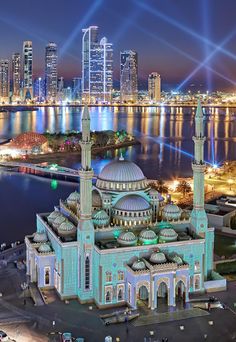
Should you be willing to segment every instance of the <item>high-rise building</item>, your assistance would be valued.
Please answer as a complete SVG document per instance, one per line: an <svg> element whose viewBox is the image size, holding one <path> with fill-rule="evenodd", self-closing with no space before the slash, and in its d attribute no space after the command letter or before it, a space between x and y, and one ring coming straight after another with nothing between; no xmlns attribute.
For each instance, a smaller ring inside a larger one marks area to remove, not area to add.
<svg viewBox="0 0 236 342"><path fill-rule="evenodd" d="M32 99L33 97L33 56L32 41L24 41L23 46L23 95L24 99Z"/></svg>
<svg viewBox="0 0 236 342"><path fill-rule="evenodd" d="M55 101L57 96L57 77L58 79L57 70L57 46L55 43L51 42L46 46L45 53L45 81L46 99L49 101Z"/></svg>
<svg viewBox="0 0 236 342"><path fill-rule="evenodd" d="M137 102L138 98L138 61L137 52L136 52L132 50L127 50L120 53L120 97L122 102Z"/></svg>
<svg viewBox="0 0 236 342"><path fill-rule="evenodd" d="M9 60L7 59L4 59L0 60L0 101L3 102L8 102L9 100Z"/></svg>
<svg viewBox="0 0 236 342"><path fill-rule="evenodd" d="M59 77L57 81L57 101L61 102L62 100L63 102L63 98L64 84L64 79L63 77Z"/></svg>
<svg viewBox="0 0 236 342"><path fill-rule="evenodd" d="M34 80L34 99L35 97L38 102L43 102L45 99L45 83L43 78L41 77L39 77Z"/></svg>
<svg viewBox="0 0 236 342"><path fill-rule="evenodd" d="M104 36L99 42L98 37L98 26L90 26L89 28L83 29L82 48L82 93L84 101L92 102L103 101L110 102L113 82L113 48L111 42L110 44Z"/></svg>
<svg viewBox="0 0 236 342"><path fill-rule="evenodd" d="M13 98L14 100L18 100L20 99L21 81L21 58L20 53L14 53L12 56L12 92Z"/></svg>
<svg viewBox="0 0 236 342"><path fill-rule="evenodd" d="M72 90L72 100L75 101L81 101L82 95L82 81L81 77L75 77L74 79L73 77L72 83L73 81Z"/></svg>
<svg viewBox="0 0 236 342"><path fill-rule="evenodd" d="M150 101L159 102L161 99L161 79L160 75L156 72L153 72L149 75L148 80L148 93Z"/></svg>

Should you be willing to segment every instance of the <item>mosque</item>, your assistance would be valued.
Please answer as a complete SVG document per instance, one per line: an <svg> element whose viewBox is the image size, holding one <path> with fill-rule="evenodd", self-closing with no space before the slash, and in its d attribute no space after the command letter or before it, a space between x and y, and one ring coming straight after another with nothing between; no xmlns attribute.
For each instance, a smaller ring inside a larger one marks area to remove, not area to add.
<svg viewBox="0 0 236 342"><path fill-rule="evenodd" d="M205 291L205 284L211 277L213 266L214 228L209 227L204 205L204 176L205 166L203 153L204 145L203 112L199 101L195 117L194 158L192 165L194 180L194 191L193 208L191 212L184 211L171 202L165 202L163 197L154 189L150 188L148 181L141 170L136 164L121 157L105 166L97 178L95 187L92 182L93 176L91 161L90 114L87 107L84 108L82 118L82 139L80 143L82 157L80 173L80 193L75 191L65 200L61 200L51 213L37 214L37 232L25 238L27 253L27 274L31 282L35 282L39 289L55 289L61 300L77 298L82 303L95 303L100 308L124 304L134 308L144 302L151 309L156 309L161 301L165 301L169 306L175 306L178 300L189 301L189 294Z"/></svg>

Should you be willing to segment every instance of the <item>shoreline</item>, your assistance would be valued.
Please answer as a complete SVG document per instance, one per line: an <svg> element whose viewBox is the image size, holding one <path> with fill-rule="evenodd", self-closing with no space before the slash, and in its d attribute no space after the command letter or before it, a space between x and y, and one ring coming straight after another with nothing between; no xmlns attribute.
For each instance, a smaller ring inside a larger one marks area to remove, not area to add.
<svg viewBox="0 0 236 342"><path fill-rule="evenodd" d="M36 111L40 108L67 108L65 107L73 108L77 108L84 107L85 104L70 103L65 105L61 104L39 104L5 105L0 105L0 112L17 111L25 111L29 110ZM136 108L161 108L165 107L170 108L172 107L177 108L196 108L198 103L187 104L181 103L183 104L175 104L177 103L169 104L162 103L160 104L87 104L88 107L98 107L121 108L125 108L129 107ZM204 104L203 102L202 107L207 108L236 108L236 104Z"/></svg>
<svg viewBox="0 0 236 342"><path fill-rule="evenodd" d="M50 163L54 161L52 160L58 159L64 157L74 156L76 155L80 156L81 155L81 151L72 151L68 152L64 151L66 152L55 152L36 155L29 155L29 156L26 160L22 161L22 159L15 159L15 161L20 162L26 162L26 161L33 164L37 164L45 162L49 162ZM135 139L132 141L130 141L122 143L115 145L109 145L102 147L98 147L92 148L92 156L95 156L107 151L114 151L114 150L128 147L136 145L141 144L139 140Z"/></svg>

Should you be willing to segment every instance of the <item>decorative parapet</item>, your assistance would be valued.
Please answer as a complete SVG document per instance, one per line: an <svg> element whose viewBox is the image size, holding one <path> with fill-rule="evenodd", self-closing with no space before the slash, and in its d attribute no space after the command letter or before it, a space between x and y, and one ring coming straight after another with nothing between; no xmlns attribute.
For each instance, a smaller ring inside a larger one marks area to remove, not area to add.
<svg viewBox="0 0 236 342"><path fill-rule="evenodd" d="M182 265L178 265L178 269L184 269L188 270L189 269L189 265L188 264L184 264Z"/></svg>
<svg viewBox="0 0 236 342"><path fill-rule="evenodd" d="M70 209L69 208L65 203L64 201L60 200L60 207L64 209L65 211L69 213L70 216L74 219L76 224L78 224L79 218L79 216L78 216Z"/></svg>

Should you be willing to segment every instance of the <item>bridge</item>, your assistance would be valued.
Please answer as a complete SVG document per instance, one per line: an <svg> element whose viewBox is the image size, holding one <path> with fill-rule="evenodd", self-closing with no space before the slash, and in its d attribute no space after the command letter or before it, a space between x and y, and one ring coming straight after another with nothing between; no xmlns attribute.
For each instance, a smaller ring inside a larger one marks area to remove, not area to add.
<svg viewBox="0 0 236 342"><path fill-rule="evenodd" d="M23 162L14 162L0 161L0 167L12 168L13 169L17 168L18 173L19 172L33 174L39 176L48 175L53 176L53 175L65 177L65 178L69 177L75 180L77 180L79 176L79 171L71 168L60 166L56 164L46 165L39 164L35 164ZM93 177L96 178L96 176Z"/></svg>

